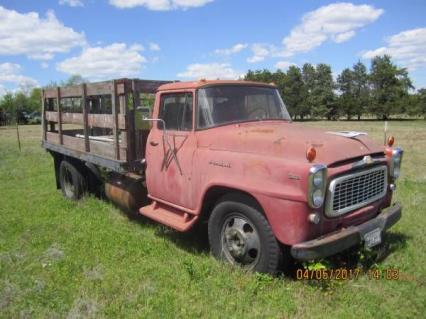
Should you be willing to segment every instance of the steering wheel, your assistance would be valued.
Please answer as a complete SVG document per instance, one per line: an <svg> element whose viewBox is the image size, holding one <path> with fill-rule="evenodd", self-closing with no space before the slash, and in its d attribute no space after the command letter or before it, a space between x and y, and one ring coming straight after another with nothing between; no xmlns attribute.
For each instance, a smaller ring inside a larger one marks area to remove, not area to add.
<svg viewBox="0 0 426 319"><path fill-rule="evenodd" d="M266 110L265 109L261 107L258 107L254 109L247 113L248 118L251 119L261 119L266 118L267 114Z"/></svg>

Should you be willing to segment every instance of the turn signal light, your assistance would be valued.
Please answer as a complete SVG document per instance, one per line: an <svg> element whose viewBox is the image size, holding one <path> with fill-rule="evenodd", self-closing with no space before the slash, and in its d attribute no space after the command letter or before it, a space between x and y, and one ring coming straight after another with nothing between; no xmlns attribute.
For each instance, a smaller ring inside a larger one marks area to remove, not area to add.
<svg viewBox="0 0 426 319"><path fill-rule="evenodd" d="M306 152L306 157L309 162L312 162L316 157L316 149L313 147L309 147Z"/></svg>
<svg viewBox="0 0 426 319"><path fill-rule="evenodd" d="M394 145L395 140L394 136L389 136L387 140L387 144L390 148L391 147Z"/></svg>

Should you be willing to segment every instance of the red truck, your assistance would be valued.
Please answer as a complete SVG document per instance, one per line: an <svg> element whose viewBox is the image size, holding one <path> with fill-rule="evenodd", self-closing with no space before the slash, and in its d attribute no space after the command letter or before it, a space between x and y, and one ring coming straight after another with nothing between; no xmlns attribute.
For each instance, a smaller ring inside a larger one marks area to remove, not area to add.
<svg viewBox="0 0 426 319"><path fill-rule="evenodd" d="M362 243L371 248L383 241L383 232L401 218L401 204L391 202L396 180L399 176L403 150L393 147L394 139L390 136L385 145L376 144L363 132L333 132L305 127L292 121L275 85L244 81L217 81L172 82L122 79L110 81L43 90L43 145L53 156L57 186L67 198L78 200L86 192L102 189L110 200L127 209L132 210L183 233L198 223L208 222L208 236L212 254L219 259L254 271L275 273L281 262L293 258L297 260L311 260L330 256ZM147 100L154 101L153 110L143 103Z"/></svg>

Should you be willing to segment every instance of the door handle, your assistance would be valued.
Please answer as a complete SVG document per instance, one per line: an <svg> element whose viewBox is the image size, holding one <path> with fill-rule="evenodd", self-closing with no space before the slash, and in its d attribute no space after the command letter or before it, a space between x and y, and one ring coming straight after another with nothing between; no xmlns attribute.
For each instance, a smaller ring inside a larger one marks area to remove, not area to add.
<svg viewBox="0 0 426 319"><path fill-rule="evenodd" d="M159 144L159 143L154 141L150 141L150 145L153 146L158 146Z"/></svg>

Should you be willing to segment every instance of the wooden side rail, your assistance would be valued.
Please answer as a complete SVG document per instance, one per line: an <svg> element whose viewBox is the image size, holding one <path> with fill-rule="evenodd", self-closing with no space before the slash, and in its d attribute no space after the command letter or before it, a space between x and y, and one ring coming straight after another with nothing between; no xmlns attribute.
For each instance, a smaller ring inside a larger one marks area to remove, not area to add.
<svg viewBox="0 0 426 319"><path fill-rule="evenodd" d="M119 79L115 80L62 87L50 87L42 90L42 96L43 116L42 120L43 134L43 140L52 150L62 152L68 155L73 154L78 158L95 158L102 163L102 157L110 162L127 163L130 168L133 163L143 158L144 148L141 136L141 129L137 127L135 119L137 107L139 106L141 93L155 93L159 86L171 81L157 81L133 79ZM77 113L67 112L63 101L67 98L75 98L80 99L81 110ZM96 140L93 136L111 135L111 141ZM81 125L81 129L69 128L64 124L74 124ZM98 114L107 111L111 110L111 114ZM94 113L90 113L91 108Z"/></svg>
<svg viewBox="0 0 426 319"><path fill-rule="evenodd" d="M88 113L88 127L112 128L114 119L113 115L109 114L92 114ZM62 113L62 124L84 124L84 117L82 113ZM58 112L52 111L46 111L46 117L45 115L46 121L58 123ZM118 114L118 128L122 130L126 130L126 123L124 115Z"/></svg>

